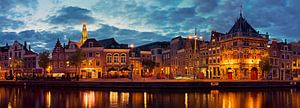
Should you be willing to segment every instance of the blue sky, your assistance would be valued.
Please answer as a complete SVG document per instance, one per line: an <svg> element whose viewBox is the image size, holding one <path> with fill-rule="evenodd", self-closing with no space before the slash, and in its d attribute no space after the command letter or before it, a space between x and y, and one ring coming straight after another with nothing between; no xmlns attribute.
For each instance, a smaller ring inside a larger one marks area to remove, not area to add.
<svg viewBox="0 0 300 108"><path fill-rule="evenodd" d="M240 7L240 0L0 0L0 45L11 44L15 39L22 42L26 40L32 47L35 51L52 50L57 38L66 43L68 39L79 41L81 28L83 22L87 22L88 26L89 36L98 39L102 39L114 37L118 42L139 45L155 41L167 41L179 35L185 36L194 32L194 28L197 27L200 34L204 35L204 39L209 39L209 34L211 30L227 33L239 15ZM299 36L300 24L300 12L298 6L300 6L300 0L243 0L243 11L244 15L250 24L256 28L261 33L269 32L272 38L277 38L282 39L286 38L290 41L296 41L300 40Z"/></svg>

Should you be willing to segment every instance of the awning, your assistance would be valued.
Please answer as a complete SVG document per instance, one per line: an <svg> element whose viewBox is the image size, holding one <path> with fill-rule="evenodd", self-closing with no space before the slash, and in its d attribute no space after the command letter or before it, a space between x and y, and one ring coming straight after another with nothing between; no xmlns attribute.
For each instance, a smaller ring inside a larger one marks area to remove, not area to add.
<svg viewBox="0 0 300 108"><path fill-rule="evenodd" d="M131 70L126 67L124 67L119 70L121 71L129 71Z"/></svg>
<svg viewBox="0 0 300 108"><path fill-rule="evenodd" d="M112 67L107 70L108 72L111 71L117 71L117 69L113 67Z"/></svg>

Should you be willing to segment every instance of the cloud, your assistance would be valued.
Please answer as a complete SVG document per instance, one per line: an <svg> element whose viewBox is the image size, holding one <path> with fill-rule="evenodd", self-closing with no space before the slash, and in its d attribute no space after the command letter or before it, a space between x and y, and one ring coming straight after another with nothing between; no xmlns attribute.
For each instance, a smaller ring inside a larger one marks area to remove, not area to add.
<svg viewBox="0 0 300 108"><path fill-rule="evenodd" d="M47 20L49 23L54 24L71 25L75 25L82 24L82 22L93 23L97 20L91 16L90 17L91 12L90 10L78 7L72 6L68 6L70 7L64 7L56 12L57 15L50 16Z"/></svg>
<svg viewBox="0 0 300 108"><path fill-rule="evenodd" d="M14 9L19 6L22 6L28 8L36 8L38 3L37 0L0 0L0 14L1 16L6 15L13 16L13 14L17 14L18 12L17 13Z"/></svg>
<svg viewBox="0 0 300 108"><path fill-rule="evenodd" d="M20 28L18 27L23 27L24 26L24 22L16 20L9 19L5 17L1 16L0 17L0 30L9 29L7 28L13 29Z"/></svg>

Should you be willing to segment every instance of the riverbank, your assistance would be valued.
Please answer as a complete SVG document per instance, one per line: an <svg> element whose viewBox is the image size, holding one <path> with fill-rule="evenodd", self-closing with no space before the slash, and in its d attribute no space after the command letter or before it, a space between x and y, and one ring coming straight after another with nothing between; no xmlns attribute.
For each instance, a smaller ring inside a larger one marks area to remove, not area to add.
<svg viewBox="0 0 300 108"><path fill-rule="evenodd" d="M288 81L276 80L199 80L190 80L192 79L186 80L168 80L146 79L138 79L134 80L126 79L82 79L78 81L44 81L40 80L36 81L32 80L21 80L17 81L9 80L1 80L0 82L0 86L15 86L38 87L62 87L95 88L114 88L137 89L186 89L217 88L215 89L222 88L258 88L281 87L300 87L300 81L296 81L292 80Z"/></svg>

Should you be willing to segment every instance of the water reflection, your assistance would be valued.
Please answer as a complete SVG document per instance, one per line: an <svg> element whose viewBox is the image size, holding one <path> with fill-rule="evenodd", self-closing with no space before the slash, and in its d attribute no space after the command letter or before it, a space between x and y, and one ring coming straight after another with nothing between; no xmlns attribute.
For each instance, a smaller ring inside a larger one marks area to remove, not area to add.
<svg viewBox="0 0 300 108"><path fill-rule="evenodd" d="M247 90L243 89L237 90L209 90L187 91L159 90L145 91L141 90L137 91L123 91L119 90L115 91L107 90L95 90L63 88L22 88L0 87L0 108L9 108L24 107L37 108L44 107L48 108L55 107L78 108L76 107L92 108L96 107L107 108L162 108L166 107L177 108L198 108L202 107L207 108L265 108L270 107L285 108L300 107L300 93L299 89L259 89Z"/></svg>

